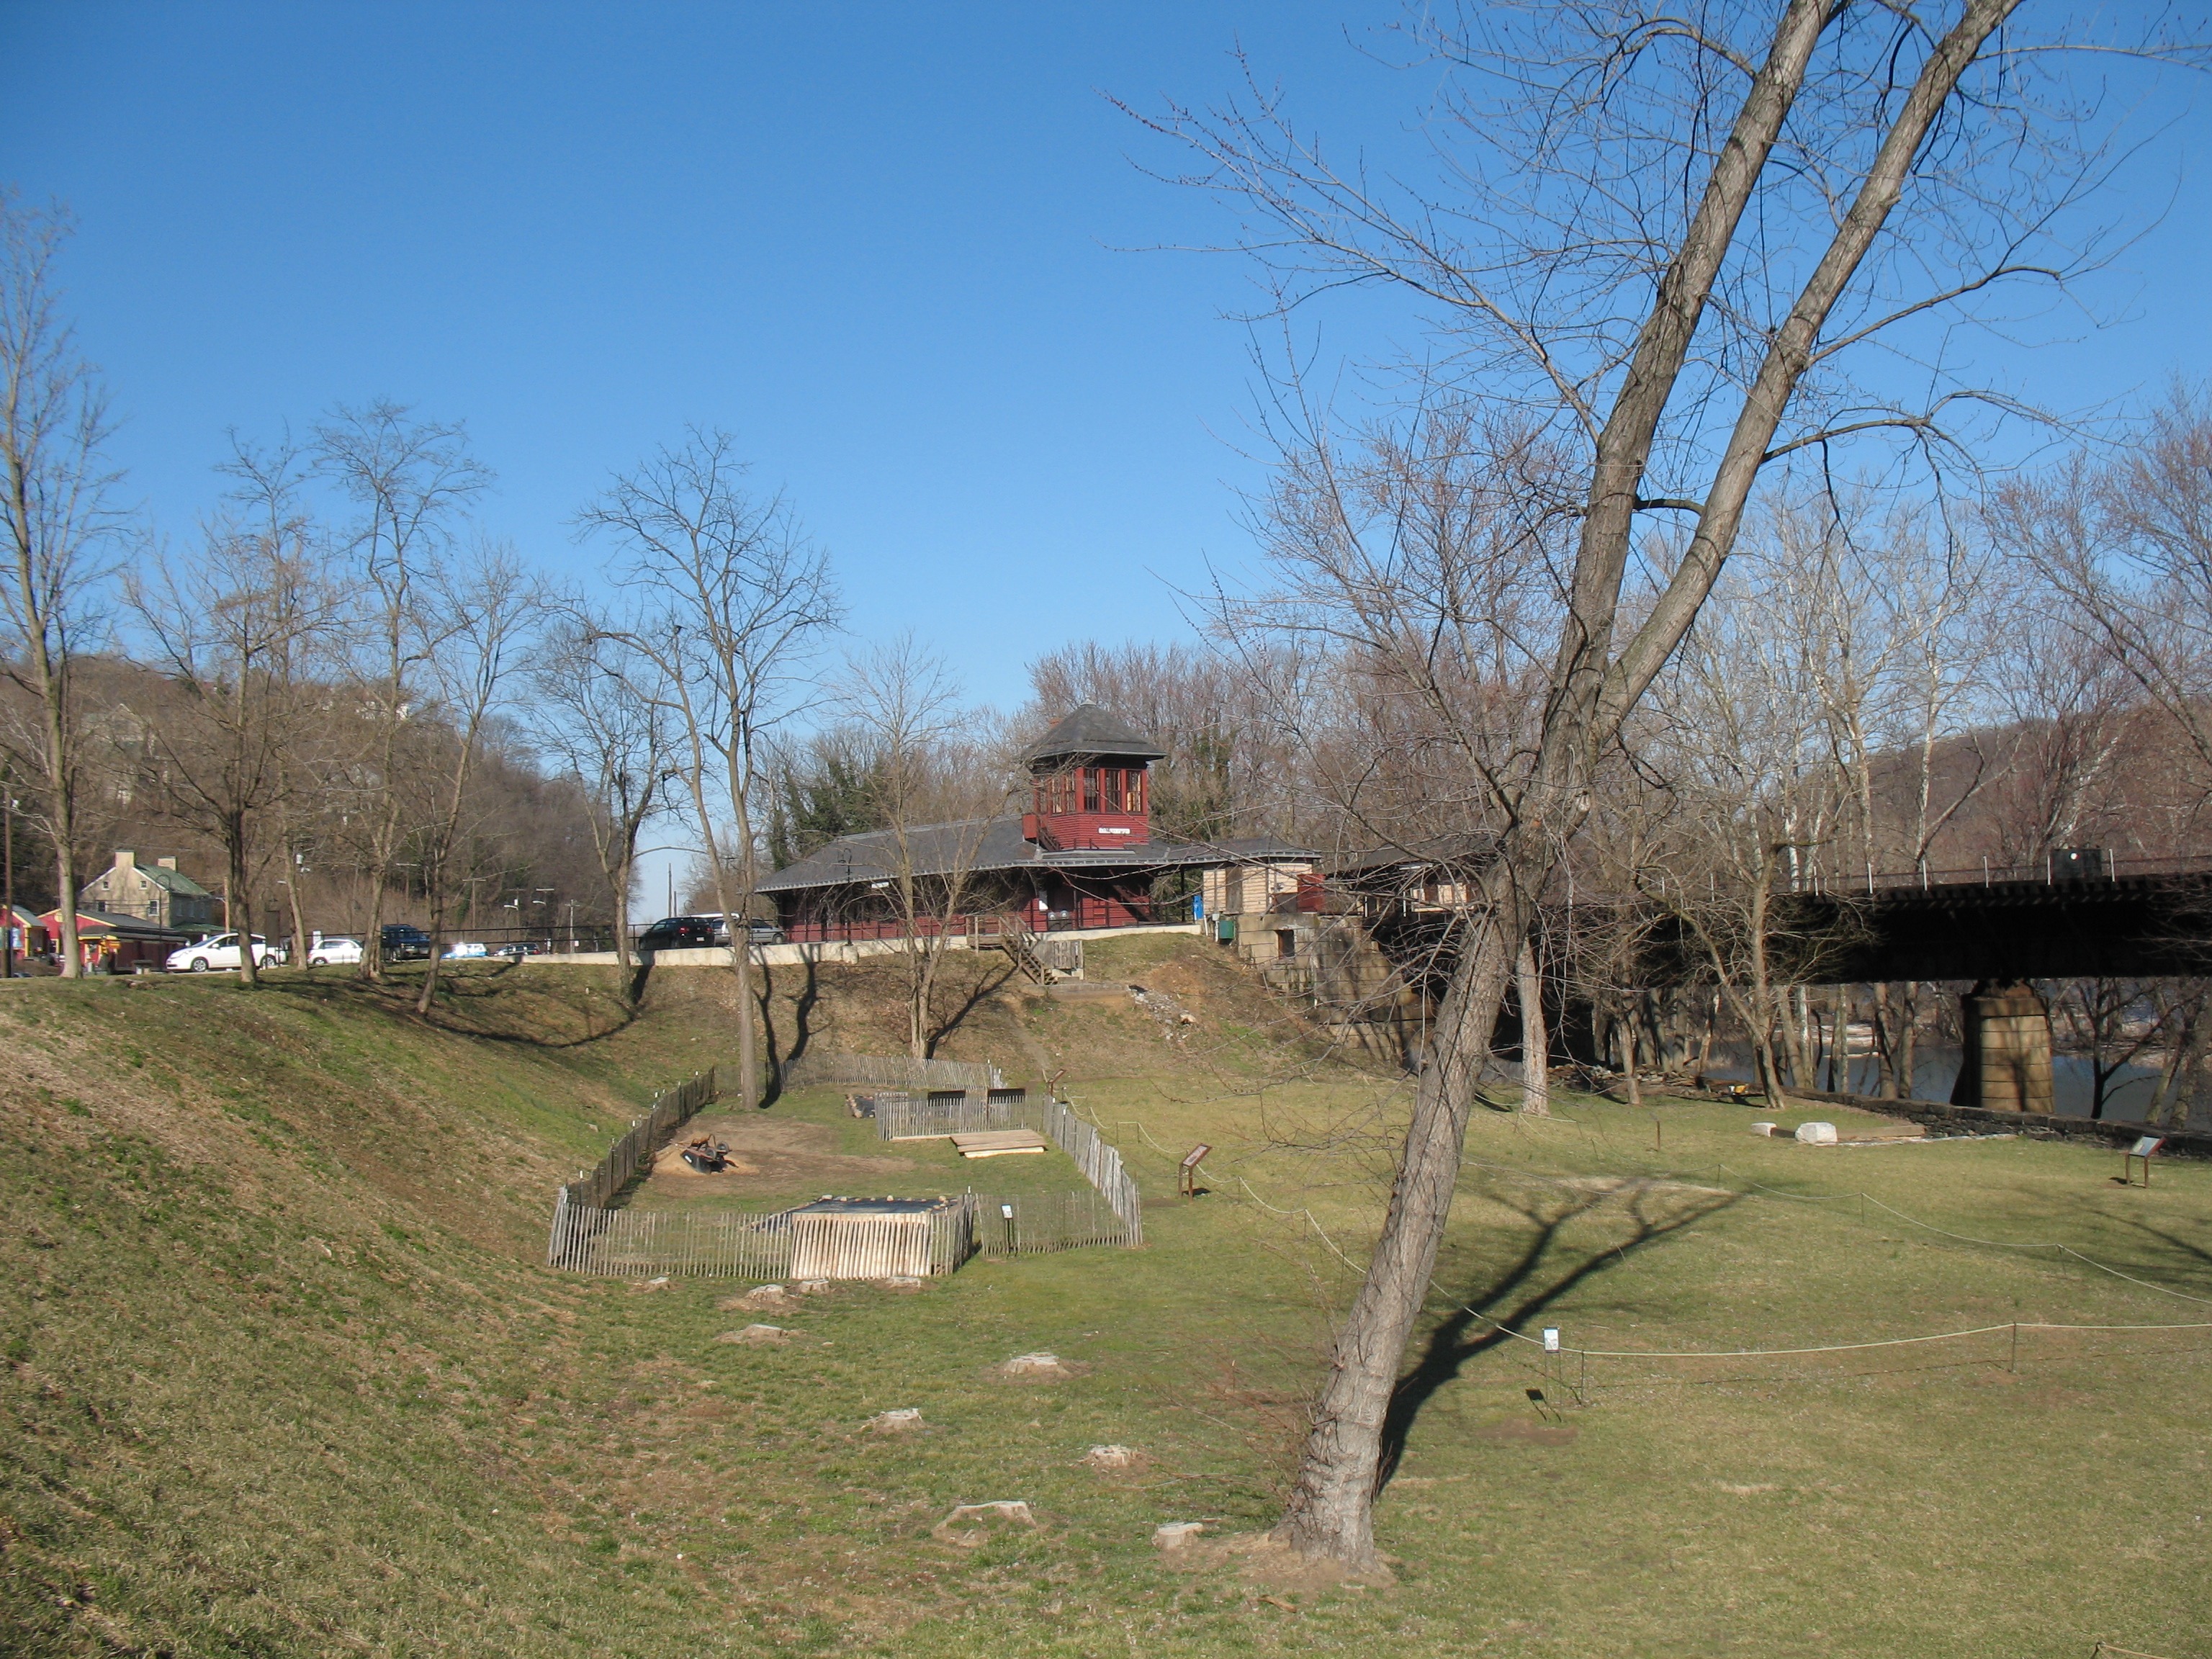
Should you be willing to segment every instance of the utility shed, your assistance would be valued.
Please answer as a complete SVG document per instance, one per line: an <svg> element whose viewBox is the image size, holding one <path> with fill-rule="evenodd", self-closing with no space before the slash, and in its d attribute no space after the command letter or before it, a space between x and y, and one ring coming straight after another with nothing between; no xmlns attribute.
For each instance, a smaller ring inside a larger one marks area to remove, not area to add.
<svg viewBox="0 0 2212 1659"><path fill-rule="evenodd" d="M867 1279L948 1273L957 1268L974 1250L974 1202L972 1198L825 1198L787 1212L793 1235L792 1279Z"/></svg>

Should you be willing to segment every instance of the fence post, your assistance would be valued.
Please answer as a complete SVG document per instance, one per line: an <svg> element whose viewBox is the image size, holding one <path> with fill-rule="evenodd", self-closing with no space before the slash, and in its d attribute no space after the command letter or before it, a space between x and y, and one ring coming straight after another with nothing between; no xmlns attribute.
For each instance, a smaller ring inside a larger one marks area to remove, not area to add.
<svg viewBox="0 0 2212 1659"><path fill-rule="evenodd" d="M569 1188L564 1184L558 1189L556 1209L549 1240L548 1267L561 1267L565 1251L565 1236L568 1230L569 1206Z"/></svg>

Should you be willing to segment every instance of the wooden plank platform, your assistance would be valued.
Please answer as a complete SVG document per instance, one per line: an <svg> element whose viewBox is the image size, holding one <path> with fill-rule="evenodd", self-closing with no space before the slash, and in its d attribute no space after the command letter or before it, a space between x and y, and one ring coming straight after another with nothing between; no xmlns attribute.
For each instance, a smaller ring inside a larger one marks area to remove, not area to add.
<svg viewBox="0 0 2212 1659"><path fill-rule="evenodd" d="M963 1158L986 1158L994 1156L1045 1152L1049 1144L1034 1130L1018 1128L1013 1129L957 1133L950 1137Z"/></svg>

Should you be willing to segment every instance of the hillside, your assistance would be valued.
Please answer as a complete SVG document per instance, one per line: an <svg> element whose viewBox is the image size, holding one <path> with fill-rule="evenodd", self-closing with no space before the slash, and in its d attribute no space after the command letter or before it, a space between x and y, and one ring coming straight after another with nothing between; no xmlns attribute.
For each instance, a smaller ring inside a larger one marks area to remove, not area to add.
<svg viewBox="0 0 2212 1659"><path fill-rule="evenodd" d="M1159 1521L1260 1528L1277 1512L1306 1395L1376 1215L1401 1090L1316 1058L1291 1016L1191 941L1132 939L1096 966L1171 994L1197 1023L1167 1024L1125 999L1067 1000L987 983L948 1054L1067 1070L1073 1097L1123 1149L1147 1192L1147 1248L976 1262L914 1297L854 1285L775 1315L792 1340L757 1349L714 1340L757 1316L723 1306L744 1284L683 1279L658 1291L551 1274L539 1266L549 1196L659 1085L727 1055L726 980L664 972L633 1019L592 969L490 969L464 975L431 1025L391 994L283 975L258 996L198 981L0 987L1 1231L0 1649L53 1654L1296 1653L2077 1655L2100 1637L2156 1654L2203 1647L2204 1331L2047 1332L2035 1324L2170 1325L2201 1318L2212 1291L2212 1170L2176 1164L2124 1193L2099 1152L2009 1139L1821 1150L1751 1138L1743 1108L1679 1102L1648 1113L1572 1100L1550 1121L1480 1115L1455 1228L1402 1404L1401 1456L1379 1516L1398 1584L1360 1591L1150 1549ZM985 1183L938 1148L872 1144L831 1090L799 1090L754 1121L805 1156L903 1160L865 1191ZM780 1042L881 1052L900 1015L888 969L873 964L776 987ZM1547 1362L1454 1304L1595 1350L1718 1352L1723 1360ZM953 1504L1019 1497L1040 1522L968 1549L932 1534ZM1013 1386L991 1368L1035 1348L1069 1358L1067 1380ZM1921 1347L1750 1354L1984 1327L1998 1334ZM1202 1139L1207 1198L1173 1198L1176 1158ZM1950 1236L2067 1243L2129 1279L2044 1250L1996 1250ZM1081 1459L1107 1442L1138 1449L1135 1468L1100 1474ZM915 1432L876 1434L868 1419L893 1407L922 1411ZM816 1166L762 1182L804 1192ZM1043 1158L1009 1182L1059 1179Z"/></svg>

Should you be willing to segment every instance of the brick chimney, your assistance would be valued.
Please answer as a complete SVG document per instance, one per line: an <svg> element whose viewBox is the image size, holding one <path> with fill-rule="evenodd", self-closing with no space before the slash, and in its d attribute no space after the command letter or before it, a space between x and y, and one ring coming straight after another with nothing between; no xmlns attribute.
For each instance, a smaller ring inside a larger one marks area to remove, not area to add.
<svg viewBox="0 0 2212 1659"><path fill-rule="evenodd" d="M132 871L136 869L136 856L133 849L116 849L114 856L114 867L118 872Z"/></svg>
<svg viewBox="0 0 2212 1659"><path fill-rule="evenodd" d="M157 857L156 863L159 867L173 872L178 870L178 861L174 856Z"/></svg>

